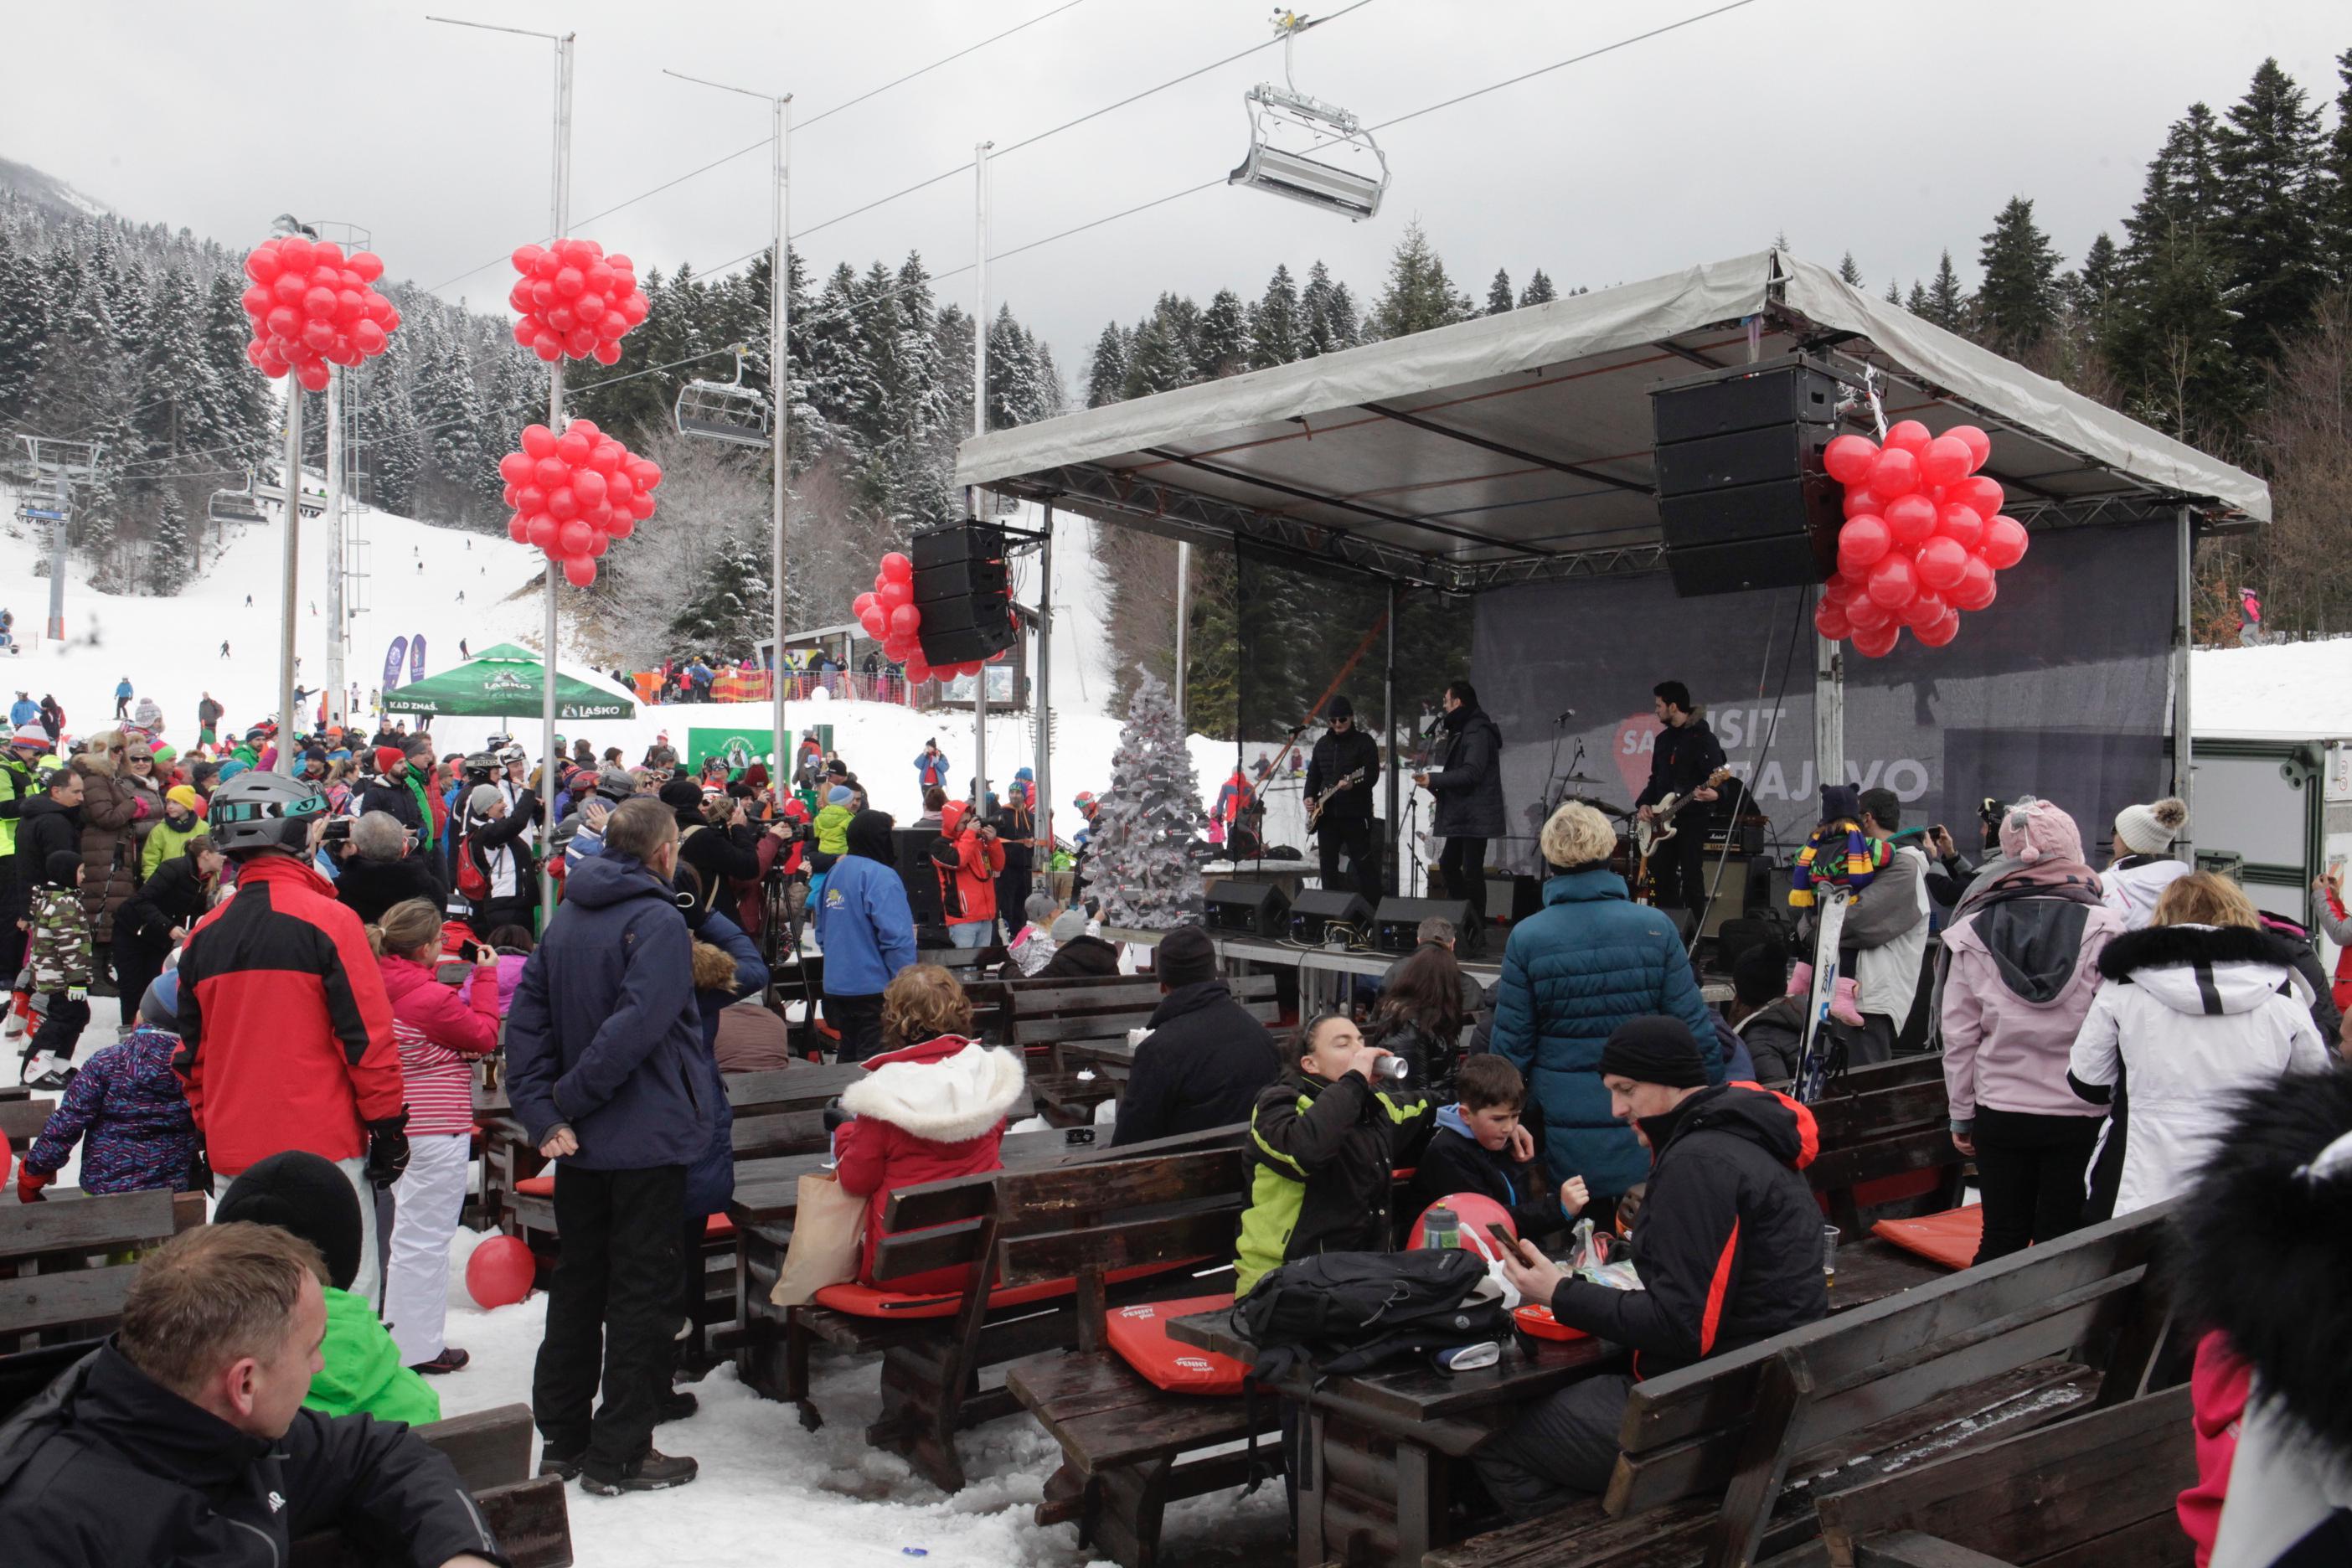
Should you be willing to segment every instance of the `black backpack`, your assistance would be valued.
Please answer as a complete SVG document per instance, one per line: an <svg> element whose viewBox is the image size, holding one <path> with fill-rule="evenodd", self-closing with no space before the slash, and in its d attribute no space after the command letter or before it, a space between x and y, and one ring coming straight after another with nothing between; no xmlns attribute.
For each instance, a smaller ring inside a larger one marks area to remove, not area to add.
<svg viewBox="0 0 2352 1568"><path fill-rule="evenodd" d="M1498 1294L1480 1289L1489 1279L1486 1260L1472 1249L1437 1248L1394 1253L1334 1252L1288 1262L1267 1273L1234 1309L1234 1325L1261 1351L1255 1376L1267 1381L1302 1360L1312 1364L1319 1377L1351 1373L1400 1355L1507 1338L1514 1325Z"/></svg>

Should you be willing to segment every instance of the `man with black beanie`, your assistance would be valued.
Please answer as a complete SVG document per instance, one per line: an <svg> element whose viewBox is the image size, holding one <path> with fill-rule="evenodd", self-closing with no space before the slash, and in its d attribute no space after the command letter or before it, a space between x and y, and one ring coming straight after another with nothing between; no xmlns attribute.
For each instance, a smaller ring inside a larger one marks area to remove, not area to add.
<svg viewBox="0 0 2352 1568"><path fill-rule="evenodd" d="M1282 1070L1280 1052L1270 1032L1237 1002L1217 971L1217 957L1212 940L1200 926L1187 925L1168 932L1158 944L1154 968L1163 997L1149 1022L1150 1034L1136 1051L1112 1139L1114 1147L1247 1121L1257 1096Z"/></svg>
<svg viewBox="0 0 2352 1568"><path fill-rule="evenodd" d="M1329 726L1312 749L1304 785L1318 845L1321 887L1328 890L1353 891L1375 901L1381 897L1380 858L1372 824L1381 761L1375 741L1356 727L1351 701L1344 694L1334 696L1324 711ZM1318 809L1314 804L1328 794Z"/></svg>
<svg viewBox="0 0 2352 1568"><path fill-rule="evenodd" d="M1529 1247L1504 1264L1515 1285L1530 1300L1548 1302L1557 1321L1633 1351L1633 1375L1600 1376L1562 1390L1523 1416L1475 1458L1486 1487L1515 1519L1533 1518L1605 1490L1616 1458L1624 1407L1633 1382L1758 1342L1826 1315L1822 1215L1801 1171L1817 1152L1818 1134L1811 1111L1776 1093L1734 1083L1707 1088L1705 1062L1689 1028L1676 1018L1648 1015L1622 1023L1603 1046L1599 1067L1616 1116L1632 1125L1654 1161L1633 1238L1643 1289L1622 1292L1569 1276Z"/></svg>

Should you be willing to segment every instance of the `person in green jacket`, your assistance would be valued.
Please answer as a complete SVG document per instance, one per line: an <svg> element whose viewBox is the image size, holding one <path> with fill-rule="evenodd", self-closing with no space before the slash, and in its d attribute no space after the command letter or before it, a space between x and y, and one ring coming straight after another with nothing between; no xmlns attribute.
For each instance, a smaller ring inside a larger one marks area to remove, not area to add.
<svg viewBox="0 0 2352 1568"><path fill-rule="evenodd" d="M813 869L821 872L829 869L834 862L847 852L846 835L849 823L855 815L853 792L845 785L835 785L828 792L826 805L816 813L814 823L816 854L812 862Z"/></svg>
<svg viewBox="0 0 2352 1568"><path fill-rule="evenodd" d="M208 835L208 827L200 811L200 800L193 787L182 784L173 786L165 795L163 821L150 831L141 853L141 882L152 878L163 863L181 857L188 841Z"/></svg>
<svg viewBox="0 0 2352 1568"><path fill-rule="evenodd" d="M402 1361L396 1344L369 1301L347 1290L358 1272L362 1235L358 1201L348 1180L331 1162L297 1149L268 1157L250 1167L233 1182L216 1207L214 1222L245 1221L278 1226L311 1243L325 1259L330 1278L322 1280L327 1314L321 1368L312 1378L304 1406L337 1416L362 1413L414 1425L441 1419L438 1394Z"/></svg>

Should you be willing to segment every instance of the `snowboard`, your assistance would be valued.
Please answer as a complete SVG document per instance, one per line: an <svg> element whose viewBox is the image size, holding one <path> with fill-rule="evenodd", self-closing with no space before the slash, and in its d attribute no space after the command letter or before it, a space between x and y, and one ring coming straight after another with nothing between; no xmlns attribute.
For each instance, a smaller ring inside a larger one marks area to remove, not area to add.
<svg viewBox="0 0 2352 1568"><path fill-rule="evenodd" d="M1831 1035L1830 1011L1839 976L1839 948L1851 895L1846 889L1832 886L1820 889L1811 982L1804 1032L1793 1084L1794 1096L1801 1103L1811 1104L1821 1098L1828 1078L1832 1052L1835 1044Z"/></svg>

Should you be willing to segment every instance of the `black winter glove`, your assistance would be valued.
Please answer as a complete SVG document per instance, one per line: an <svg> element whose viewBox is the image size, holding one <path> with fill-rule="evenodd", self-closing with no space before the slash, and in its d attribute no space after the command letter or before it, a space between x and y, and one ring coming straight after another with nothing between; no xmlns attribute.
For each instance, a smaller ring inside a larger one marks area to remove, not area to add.
<svg viewBox="0 0 2352 1568"><path fill-rule="evenodd" d="M388 1188L394 1184L407 1165L410 1156L410 1146L405 1129L408 1120L408 1110L404 1105L396 1115L364 1124L370 1139L364 1172L371 1184L377 1188Z"/></svg>

